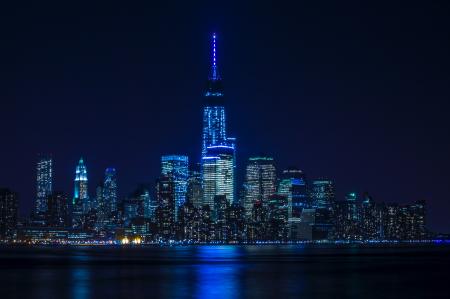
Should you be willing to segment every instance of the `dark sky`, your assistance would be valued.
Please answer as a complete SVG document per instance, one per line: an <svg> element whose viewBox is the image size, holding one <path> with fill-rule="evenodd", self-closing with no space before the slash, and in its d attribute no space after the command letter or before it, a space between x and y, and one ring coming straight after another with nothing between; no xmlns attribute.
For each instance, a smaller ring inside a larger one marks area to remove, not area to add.
<svg viewBox="0 0 450 299"><path fill-rule="evenodd" d="M335 180L338 200L348 191L369 191L376 201L408 203L418 199L428 199L431 229L450 232L450 118L449 1L364 1L354 2L300 1L278 4L261 1L233 4L229 1L215 2L165 1L171 4L128 5L126 0L119 5L108 2L98 4L47 4L41 3L1 9L1 52L0 185L11 187L20 193L22 214L29 212L34 200L35 186L35 164L38 152L52 153L55 161L55 189L71 192L75 165L80 156L84 157L88 168L92 194L106 167L113 166L118 169L121 195L129 194L140 182L153 182L159 172L159 155L167 153L188 154L192 161L199 160L201 143L202 95L208 73L209 38L212 31L218 32L219 67L225 86L229 135L238 137L238 165L241 178L246 160L250 155L262 153L273 155L280 170L293 164L304 170L309 179L324 176Z"/></svg>

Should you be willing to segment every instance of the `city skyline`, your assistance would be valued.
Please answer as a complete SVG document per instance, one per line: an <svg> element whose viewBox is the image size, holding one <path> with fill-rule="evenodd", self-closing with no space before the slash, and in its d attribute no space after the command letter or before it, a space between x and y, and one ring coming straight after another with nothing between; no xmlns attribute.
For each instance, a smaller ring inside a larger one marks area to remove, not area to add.
<svg viewBox="0 0 450 299"><path fill-rule="evenodd" d="M233 298L449 298L446 285L450 260L450 54L450 1L262 1L174 1L156 2L54 2L7 3L1 14L0 125L0 294L5 298Z"/></svg>
<svg viewBox="0 0 450 299"><path fill-rule="evenodd" d="M406 103L400 98L387 122L379 128L374 123L382 118L377 114L389 105L379 101L380 108L374 107L369 97L363 94L374 86L359 86L357 94L347 93L336 86L338 82L317 76L314 69L331 71L319 63L319 57L342 67L342 60L325 51L315 55L296 41L288 39L287 32L278 39L289 44L280 44L281 50L258 47L265 38L274 44L281 29L277 26L272 32L263 29L249 36L250 27L237 34L219 21L220 58L224 61L220 74L226 79L227 118L238 141L238 186L242 184L247 158L263 153L274 158L280 171L291 166L300 167L310 178L327 177L336 182L336 197L342 201L346 193L353 190L360 194L368 190L377 201L410 203L415 200L426 199L430 210L430 225L438 231L448 231L449 223L445 218L448 208L446 199L445 174L442 170L448 161L441 158L442 167L435 163L441 154L431 155L424 148L426 144L440 153L449 147L446 141L439 139L433 125L429 127L421 126L402 135L402 126L391 120L399 116L399 123L412 124L409 115L418 115L417 106L410 102L407 110L400 109ZM9 172L1 171L0 183L19 193L22 211L27 214L34 205L35 179L34 167L38 153L51 153L54 161L54 190L72 191L73 170L80 156L86 159L89 171L90 194L94 193L95 184L102 179L105 168L112 166L117 167L121 198L131 192L138 183L153 182L160 168L159 164L161 155L174 152L187 155L193 161L197 161L201 112L203 83L208 67L204 59L207 55L206 37L213 26L203 26L190 32L177 30L180 41L192 38L187 48L181 43L166 44L163 48L175 45L181 57L172 56L185 67L188 59L196 61L188 69L194 74L190 79L182 70L179 78L172 64L167 74L158 67L161 82L174 82L168 77L176 76L181 91L176 88L170 89L171 93L157 96L143 87L152 68L151 60L138 49L129 49L126 53L137 53L138 57L133 63L139 66L136 76L143 76L136 89L125 87L114 100L130 97L131 104L149 112L148 116L133 110L134 116L124 116L130 122L125 126L115 105L124 106L119 102L105 102L110 93L91 89L89 83L107 90L117 79L107 74L97 82L88 74L89 81L81 81L83 88L77 90L64 75L65 88L53 90L48 88L55 79L45 78L38 82L33 79L19 81L19 86L32 88L16 90L18 98L30 103L29 99L39 98L37 110L43 113L37 127L46 129L38 136L23 120L30 112L19 115L19 107L13 104L13 115L20 116L12 122L14 129L12 138L23 158L5 160L6 169L14 169ZM70 119L73 102L86 103L86 95L93 91L89 97L99 97L99 103L83 111L87 116L84 123L73 127L64 119ZM171 112L176 122L162 125L162 119L155 116L151 110L164 110L165 104L164 95L174 102ZM420 92L406 91L399 74L386 83L401 84L394 91L404 97L408 95L423 96ZM286 61L275 54L277 63L270 64L267 54L283 52L290 47L302 50L298 56L288 49ZM324 46L304 30L295 40L309 41L311 45ZM350 95L350 103L336 109L336 117L329 112L345 95ZM320 122L305 116L303 110L323 113ZM389 99L396 98L386 89L376 90L374 97L378 100L387 94ZM84 73L73 64L67 63L62 68L78 74ZM273 87L260 86L264 79L258 72L273 79ZM32 64L23 64L27 74L34 74L38 69ZM61 129L48 126L47 119L56 118ZM327 95L318 88L319 83L335 91ZM350 80L344 76L342 89L351 90ZM154 85L154 90L168 90L172 85ZM299 89L289 79L294 73L295 80L302 79ZM290 75L283 76L287 84L274 78L277 73ZM88 59L81 65L99 67L92 60ZM166 135L178 136L167 143L161 136ZM429 65L419 59L421 70L428 70ZM107 140L117 133L121 138L113 143ZM105 72L112 71L109 59L103 62L107 67ZM68 90L74 90L79 98L67 96ZM288 69L278 66L288 61L293 64ZM167 37L157 35L156 41L167 42ZM83 143L77 142L81 133L87 134ZM27 58L33 61L48 57L37 51L39 59ZM430 73L441 79L439 68ZM100 116L105 104L108 118ZM54 101L60 93L64 99L62 103ZM348 65L347 70L362 71L352 65ZM358 124L368 126L362 132L357 129ZM65 132L74 132L75 137L67 138ZM367 105L376 112L368 112L369 108L353 107ZM5 148L5 156L16 157ZM101 117L102 122L92 121L96 116ZM350 44L357 50L369 50ZM306 58L311 58L313 62L304 64ZM387 68L393 61L387 61L383 66ZM254 36L250 43L244 37ZM52 114L46 114L45 108L50 108ZM143 103L156 101L155 106ZM282 109L271 102L280 102ZM361 94L363 99L360 103L356 101ZM421 48L412 54L414 59ZM41 93L47 89L48 97ZM245 122L241 119L243 114L247 117ZM333 100L329 101L322 98L327 96ZM375 69L370 64L367 71ZM126 27L128 33L134 27ZM295 137L286 140L285 135ZM53 65L50 70L60 69ZM445 142L438 147L436 142ZM264 97L262 90L269 93ZM87 22L97 24L93 19ZM378 32L385 33L384 27ZM284 112L283 118L277 117Z"/></svg>
<svg viewBox="0 0 450 299"><path fill-rule="evenodd" d="M53 160L50 155L40 155L36 165L36 202L34 211L22 221L17 221L18 195L8 189L2 189L0 194L1 236L3 240L23 242L50 242L57 244L84 242L88 244L101 242L127 245L131 242L138 244L170 244L176 242L183 244L235 244L307 242L315 241L324 242L363 242L422 241L433 242L441 234L431 231L427 226L427 205L425 200L418 200L406 205L377 202L366 192L360 197L355 191L348 192L344 200L335 200L335 182L325 179L307 179L307 173L296 167L290 167L277 174L276 165L272 157L264 156L249 157L245 169L245 179L236 197L236 158L237 154L236 137L227 137L226 103L222 80L218 71L217 52L217 33L211 33L210 72L204 94L201 157L198 167L189 166L189 156L170 154L161 156L161 170L154 187L150 184L139 185L129 196L120 198L116 168L106 167L104 178L95 188L95 195L90 195L88 168L82 156L75 167L72 199L63 192L53 191Z"/></svg>

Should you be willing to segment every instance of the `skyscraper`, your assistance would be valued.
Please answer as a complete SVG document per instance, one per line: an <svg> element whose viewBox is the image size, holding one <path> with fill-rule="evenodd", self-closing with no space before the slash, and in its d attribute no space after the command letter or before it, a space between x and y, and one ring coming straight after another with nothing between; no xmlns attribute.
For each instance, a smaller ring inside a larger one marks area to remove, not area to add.
<svg viewBox="0 0 450 299"><path fill-rule="evenodd" d="M88 199L89 199L88 190L88 186L87 169L84 163L84 162L83 158L80 158L79 162L76 168L75 176L74 193L74 199L77 199L81 201L83 207L83 211L87 212L89 208L89 204Z"/></svg>
<svg viewBox="0 0 450 299"><path fill-rule="evenodd" d="M206 156L208 147L215 145L224 145L228 144L226 133L226 123L225 116L224 97L222 85L222 81L218 73L216 57L216 34L213 34L212 39L212 59L210 73L205 94L204 94L206 101L203 112L203 130L202 153L202 157Z"/></svg>
<svg viewBox="0 0 450 299"><path fill-rule="evenodd" d="M417 240L426 238L428 233L426 226L426 202L423 200L419 200L410 205L407 206L407 216L405 220L405 230L406 228L405 237L407 239L413 239Z"/></svg>
<svg viewBox="0 0 450 299"><path fill-rule="evenodd" d="M162 239L167 240L174 238L175 228L175 188L172 176L161 176L157 182L156 189L158 205L156 212L158 231L159 234Z"/></svg>
<svg viewBox="0 0 450 299"><path fill-rule="evenodd" d="M105 170L105 174L103 186L103 199L105 206L106 212L109 216L117 210L118 200L118 195L117 178L116 169L110 167Z"/></svg>
<svg viewBox="0 0 450 299"><path fill-rule="evenodd" d="M335 198L334 186L333 181L324 179L313 180L311 186L311 196L312 206L316 208L331 208L334 202Z"/></svg>
<svg viewBox="0 0 450 299"><path fill-rule="evenodd" d="M48 209L46 213L47 215L47 225L54 227L66 227L68 223L68 198L66 194L62 192L55 192L47 197L47 205Z"/></svg>
<svg viewBox="0 0 450 299"><path fill-rule="evenodd" d="M188 157L183 155L166 155L161 157L161 176L172 176L173 181L175 190L175 219L178 220L179 209L184 203L186 199L187 185L189 173L189 166Z"/></svg>
<svg viewBox="0 0 450 299"><path fill-rule="evenodd" d="M144 204L144 217L151 220L155 220L157 205L157 200L153 198L150 194L150 193L149 189L144 189L140 196Z"/></svg>
<svg viewBox="0 0 450 299"><path fill-rule="evenodd" d="M52 167L53 165L52 158L47 156L40 156L37 165L36 169L37 175L36 179L37 187L36 205L35 209L36 213L43 213L47 211L47 197L52 193L53 181L53 171Z"/></svg>
<svg viewBox="0 0 450 299"><path fill-rule="evenodd" d="M79 162L76 168L75 174L74 187L74 195L72 205L72 212L73 228L82 228L84 223L83 214L86 214L89 210L88 181L87 174L87 170L82 157Z"/></svg>
<svg viewBox="0 0 450 299"><path fill-rule="evenodd" d="M270 196L276 193L276 171L273 159L274 158L261 156L262 157L250 157L246 168L245 187L245 193L244 206L246 210L247 216L250 216L253 205L258 201L262 201L263 205L267 205Z"/></svg>
<svg viewBox="0 0 450 299"><path fill-rule="evenodd" d="M96 201L97 205L96 212L96 230L99 231L103 230L108 223L109 217L108 209L103 195L104 191L104 184L102 180L97 186L96 189Z"/></svg>
<svg viewBox="0 0 450 299"><path fill-rule="evenodd" d="M17 193L12 191L8 189L0 188L0 239L8 239L12 237L17 226L18 212L18 197Z"/></svg>
<svg viewBox="0 0 450 299"><path fill-rule="evenodd" d="M364 240L380 239L381 235L381 231L382 223L381 224L382 216L381 218L382 211L381 207L375 203L371 196L367 192L363 194L363 200L360 205L360 228L361 234Z"/></svg>
<svg viewBox="0 0 450 299"><path fill-rule="evenodd" d="M230 204L225 195L215 195L215 200L213 214L213 219L215 223L215 233L214 233L216 241L227 241L229 233L229 228L227 225L228 216Z"/></svg>
<svg viewBox="0 0 450 299"><path fill-rule="evenodd" d="M216 34L212 34L212 59L210 73L205 94L205 104L203 112L203 128L202 151L202 165L203 197L203 205L208 204L211 209L214 205L214 197L217 195L225 195L230 202L234 202L235 141L236 142L235 138L228 138L226 132L226 123L224 101L224 96L221 79L218 72L216 54Z"/></svg>
<svg viewBox="0 0 450 299"><path fill-rule="evenodd" d="M360 212L361 204L357 197L357 194L354 192L349 192L345 197L345 201L336 201L336 236L338 239L357 240L361 239Z"/></svg>
<svg viewBox="0 0 450 299"><path fill-rule="evenodd" d="M201 174L200 170L191 170L189 175L188 182L186 198L186 200L193 204L195 208L199 208L202 206L203 198L203 190L202 185Z"/></svg>
<svg viewBox="0 0 450 299"><path fill-rule="evenodd" d="M212 209L214 206L214 198L218 195L225 195L230 204L234 202L234 148L230 146L222 145L220 146L211 146L207 148L207 156L203 157L202 162L203 186L203 205L209 205Z"/></svg>
<svg viewBox="0 0 450 299"><path fill-rule="evenodd" d="M291 169L284 170L282 174L282 178L280 182L278 190L278 194L287 196L288 202L288 212L289 218L300 218L302 209L308 207L308 201L307 188L304 174L301 170L293 168L289 168Z"/></svg>

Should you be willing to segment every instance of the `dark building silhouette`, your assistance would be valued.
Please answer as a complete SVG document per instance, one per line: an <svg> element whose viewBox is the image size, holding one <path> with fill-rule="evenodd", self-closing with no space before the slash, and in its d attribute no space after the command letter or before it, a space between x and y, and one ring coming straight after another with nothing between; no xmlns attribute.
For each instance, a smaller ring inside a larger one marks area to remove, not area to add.
<svg viewBox="0 0 450 299"><path fill-rule="evenodd" d="M156 210L156 217L158 228L158 232L161 239L166 240L173 239L175 235L175 185L173 180L171 176L161 176L157 182L156 189L158 206Z"/></svg>
<svg viewBox="0 0 450 299"><path fill-rule="evenodd" d="M196 208L201 208L203 200L203 190L200 170L196 169L194 170L190 170L187 185L187 190L186 199L192 203Z"/></svg>
<svg viewBox="0 0 450 299"><path fill-rule="evenodd" d="M335 211L335 239L352 240L359 240L363 237L361 236L360 221L360 202L358 201L356 193L352 192L347 194L345 200L336 202Z"/></svg>
<svg viewBox="0 0 450 299"><path fill-rule="evenodd" d="M362 201L360 207L360 227L361 235L362 239L367 240L376 240L381 238L382 232L382 207L378 204L376 204L372 198L368 193L364 193Z"/></svg>
<svg viewBox="0 0 450 299"><path fill-rule="evenodd" d="M70 226L69 217L69 200L67 194L60 192L55 192L47 196L47 201L46 205L47 207L46 216L46 221L48 226L55 227L66 227Z"/></svg>
<svg viewBox="0 0 450 299"><path fill-rule="evenodd" d="M230 204L226 196L227 195L216 195L215 198L214 208L214 212L215 232L214 237L216 241L226 242L229 237L229 228L228 224L229 212L229 208Z"/></svg>
<svg viewBox="0 0 450 299"><path fill-rule="evenodd" d="M180 217L179 221L180 227L178 237L179 240L183 240L195 242L199 242L200 240L201 227L202 223L201 214L198 208L188 200L181 206L180 213Z"/></svg>
<svg viewBox="0 0 450 299"><path fill-rule="evenodd" d="M0 239L10 239L14 237L16 233L18 217L18 195L17 193L5 188L0 188Z"/></svg>
<svg viewBox="0 0 450 299"><path fill-rule="evenodd" d="M268 206L268 213L267 236L267 240L278 241L282 241L287 240L288 230L288 201L287 196L275 194L269 197Z"/></svg>
<svg viewBox="0 0 450 299"><path fill-rule="evenodd" d="M246 239L245 236L245 210L242 206L237 203L234 203L230 205L228 212L228 219L227 221L229 229L229 237L228 241L231 243L238 243L242 242Z"/></svg>

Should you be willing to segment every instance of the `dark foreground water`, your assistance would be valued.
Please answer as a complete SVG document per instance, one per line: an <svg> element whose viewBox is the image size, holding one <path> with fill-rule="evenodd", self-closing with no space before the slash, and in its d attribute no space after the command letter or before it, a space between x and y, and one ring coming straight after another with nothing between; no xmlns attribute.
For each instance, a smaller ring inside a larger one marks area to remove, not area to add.
<svg viewBox="0 0 450 299"><path fill-rule="evenodd" d="M146 247L127 248L119 247L74 247L0 248L0 298L113 298L117 297L130 298L138 297L155 298L160 297L177 298L181 297L198 298L382 298L450 298L450 246L436 246L376 248L353 246L334 247L293 245L289 246L236 246Z"/></svg>

